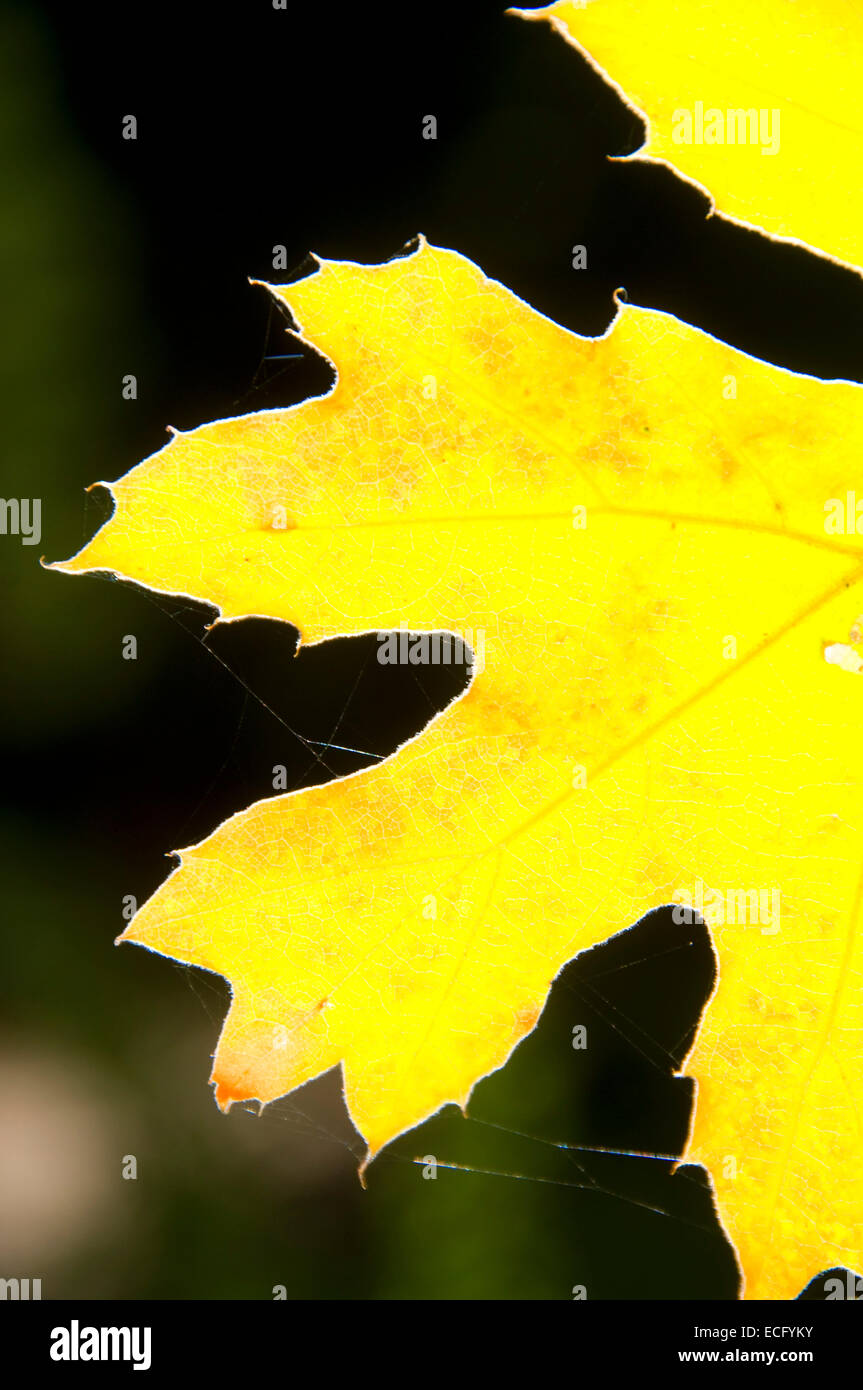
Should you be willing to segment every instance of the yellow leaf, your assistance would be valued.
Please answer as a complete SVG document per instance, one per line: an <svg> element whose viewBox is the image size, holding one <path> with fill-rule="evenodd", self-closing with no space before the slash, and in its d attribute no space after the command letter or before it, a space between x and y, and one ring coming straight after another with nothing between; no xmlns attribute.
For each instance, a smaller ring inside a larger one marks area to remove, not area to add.
<svg viewBox="0 0 863 1390"><path fill-rule="evenodd" d="M457 254L421 244L415 254L375 267L325 261L311 278L273 291L339 370L333 393L300 406L217 422L180 436L113 485L116 514L65 571L107 569L151 587L216 603L226 619L261 613L297 624L305 642L399 626L466 635L485 658L465 695L387 762L337 783L257 802L189 850L123 937L229 978L234 995L212 1072L221 1104L252 1096L268 1102L341 1062L348 1107L372 1154L501 1065L535 1022L557 970L574 955L660 903L694 904L712 924L721 978L688 1065L698 1082L697 1116L688 1156L708 1166L752 1296L789 1297L831 1263L862 1267L860 847L863 683L825 652L857 641L863 604L863 554L853 493L863 441L861 388L800 377L754 360L663 314L626 306L602 340L584 340L546 320Z"/></svg>
<svg viewBox="0 0 863 1390"><path fill-rule="evenodd" d="M859 90L863 59L863 9L833 0L612 0L587 0L582 5L565 0L539 12L526 12L524 18L548 17L571 39L649 124L645 155L667 163L708 192L719 212L774 235L802 242L856 266L863 264L863 196L859 180L861 132Z"/></svg>

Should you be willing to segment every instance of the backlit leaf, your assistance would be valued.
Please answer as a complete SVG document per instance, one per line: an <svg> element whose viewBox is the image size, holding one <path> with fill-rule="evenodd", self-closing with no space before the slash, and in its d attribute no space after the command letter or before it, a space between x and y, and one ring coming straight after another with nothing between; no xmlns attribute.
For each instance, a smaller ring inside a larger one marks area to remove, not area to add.
<svg viewBox="0 0 863 1390"><path fill-rule="evenodd" d="M666 162L710 193L718 211L777 236L797 240L856 266L863 264L863 195L859 178L861 133L859 89L863 60L863 9L833 0L610 0L588 0L581 5L564 0L543 11L524 12L526 18L548 17L572 40L649 123L644 156Z"/></svg>
<svg viewBox="0 0 863 1390"><path fill-rule="evenodd" d="M406 625L412 633L455 632L484 657L466 694L385 763L332 784L257 802L192 849L128 927L123 938L228 977L234 995L212 1071L220 1104L252 1096L268 1102L340 1062L348 1107L371 1155L499 1066L534 1024L556 973L569 958L656 905L689 899L704 910L720 956L720 979L686 1069L699 1083L689 1158L707 1164L752 1297L793 1297L812 1274L832 1264L863 1267L861 847L863 685L854 667L829 655L857 644L863 604L863 553L853 492L863 443L863 395L856 385L815 381L758 362L663 314L626 305L602 340L585 340L546 320L457 254L426 246L380 267L325 261L309 279L273 291L339 372L333 392L303 405L205 425L185 433L112 485L117 511L65 571L109 570L152 588L216 603L224 620L258 613L297 624L305 643Z"/></svg>

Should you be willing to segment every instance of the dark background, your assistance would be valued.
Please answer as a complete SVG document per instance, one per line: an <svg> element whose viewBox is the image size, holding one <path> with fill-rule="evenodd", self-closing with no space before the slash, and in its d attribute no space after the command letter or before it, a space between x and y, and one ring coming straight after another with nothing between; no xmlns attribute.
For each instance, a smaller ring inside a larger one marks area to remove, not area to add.
<svg viewBox="0 0 863 1390"><path fill-rule="evenodd" d="M0 1275L43 1278L43 1297L264 1298L279 1284L296 1298L569 1298L580 1283L592 1298L733 1298L736 1273L700 1170L589 1149L679 1153L689 1120L690 1083L675 1079L712 980L707 934L656 914L566 967L539 1026L504 1070L477 1087L468 1120L451 1108L393 1145L373 1164L366 1193L355 1177L361 1144L345 1116L336 1073L267 1109L219 1115L205 1082L228 995L223 981L130 947L114 952L124 894L144 900L170 869L165 857L271 789L272 765L283 762L297 787L323 776L299 735L386 755L459 689L451 672L378 666L368 639L341 640L293 659L294 630L256 619L205 637L212 611L101 578L67 579L37 564L73 554L110 512L106 493L82 491L96 478L114 478L165 443L165 429L301 400L329 383L327 363L289 340L253 277L282 282L302 273L308 253L373 263L400 253L417 233L466 255L560 324L593 336L609 325L616 287L770 361L818 375L863 380L863 281L827 261L708 217L705 197L663 168L608 160L639 148L644 127L580 57L546 26L505 15L497 3L408 7L175 3L138 6L6 5L0 13L0 165L3 171L3 495L44 499L40 547L3 537L3 928L0 1041ZM349 772L370 759L346 752L327 757L332 772ZM413 1159L434 1154L443 1165L432 1182ZM571 1049L573 1024L588 1026L588 1051ZM138 141L121 139L123 115L137 115ZM573 244L587 246L588 270L571 270ZM138 400L122 401L121 378L137 375ZM274 245L286 245L290 272L273 271ZM138 661L120 658L124 635L138 637ZM437 116L438 140L422 139L423 115ZM122 1179L124 1155L138 1159L137 1181Z"/></svg>

